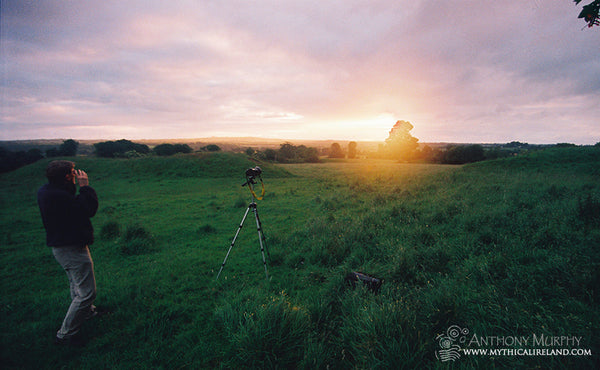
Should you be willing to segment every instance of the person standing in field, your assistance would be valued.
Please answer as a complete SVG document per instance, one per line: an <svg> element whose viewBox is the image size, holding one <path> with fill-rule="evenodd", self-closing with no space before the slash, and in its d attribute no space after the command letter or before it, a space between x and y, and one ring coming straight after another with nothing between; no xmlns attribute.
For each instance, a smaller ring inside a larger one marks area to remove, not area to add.
<svg viewBox="0 0 600 370"><path fill-rule="evenodd" d="M94 216L98 208L98 199L95 190L90 186L87 174L81 170L76 170L73 162L62 160L49 162L46 171L47 183L38 190L37 197L42 219L46 232L46 244L50 247L56 260L66 272L70 286L71 302L61 327L56 334L55 343L59 344L82 345L80 331L81 326L86 320L96 316L98 312L93 304L96 297L96 285L92 259L90 254L89 247L94 241L94 231L90 218ZM79 195L76 186L77 182L79 186Z"/></svg>

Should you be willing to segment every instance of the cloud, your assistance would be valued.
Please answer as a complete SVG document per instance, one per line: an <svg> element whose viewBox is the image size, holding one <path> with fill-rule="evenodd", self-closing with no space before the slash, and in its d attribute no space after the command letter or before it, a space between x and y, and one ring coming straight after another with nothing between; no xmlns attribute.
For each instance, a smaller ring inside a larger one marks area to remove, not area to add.
<svg viewBox="0 0 600 370"><path fill-rule="evenodd" d="M597 58L598 30L582 29L577 7L568 2L518 2L350 0L346 1L178 1L29 2L9 1L1 2L2 104L0 115L0 139L29 138L34 135L90 138L128 134L128 138L208 136L217 133L233 136L258 132L270 138L280 134L301 138L319 137L384 139L396 120L409 120L415 127L413 133L423 141L493 141L516 140L536 142L573 141L589 143L598 132L596 122L600 92L600 63ZM390 117L388 128L381 124L380 117Z"/></svg>

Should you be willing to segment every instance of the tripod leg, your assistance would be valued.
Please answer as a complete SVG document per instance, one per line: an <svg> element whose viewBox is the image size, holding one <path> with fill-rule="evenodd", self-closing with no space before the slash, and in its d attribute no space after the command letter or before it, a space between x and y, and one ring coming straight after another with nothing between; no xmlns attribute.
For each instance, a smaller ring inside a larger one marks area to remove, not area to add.
<svg viewBox="0 0 600 370"><path fill-rule="evenodd" d="M265 248L263 242L263 237L261 225L258 215L257 207L255 203L254 205L253 210L255 216L260 245L264 268L267 281L269 280L269 279L265 257Z"/></svg>
<svg viewBox="0 0 600 370"><path fill-rule="evenodd" d="M252 205L250 205L247 209L236 232L231 244L220 269L217 276L216 280L218 280L221 273L225 265L229 255L242 228L249 211L251 207L252 209Z"/></svg>
<svg viewBox="0 0 600 370"><path fill-rule="evenodd" d="M263 244L264 242L264 250L266 251L267 255L267 259L271 259L269 251L267 247L266 241L266 237L265 237L263 228L258 214L258 210L256 207L255 211L255 215L257 222L258 227L260 231L260 236L262 239Z"/></svg>

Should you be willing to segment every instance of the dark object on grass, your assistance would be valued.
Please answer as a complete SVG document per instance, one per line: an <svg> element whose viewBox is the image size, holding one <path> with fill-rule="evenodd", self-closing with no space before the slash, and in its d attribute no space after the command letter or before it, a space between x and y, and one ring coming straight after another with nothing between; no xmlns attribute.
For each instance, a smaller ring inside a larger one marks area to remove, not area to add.
<svg viewBox="0 0 600 370"><path fill-rule="evenodd" d="M350 284L354 288L357 282L362 282L365 286L376 294L378 293L380 288L382 284L382 280L365 274L360 272L349 272L345 277L345 281Z"/></svg>

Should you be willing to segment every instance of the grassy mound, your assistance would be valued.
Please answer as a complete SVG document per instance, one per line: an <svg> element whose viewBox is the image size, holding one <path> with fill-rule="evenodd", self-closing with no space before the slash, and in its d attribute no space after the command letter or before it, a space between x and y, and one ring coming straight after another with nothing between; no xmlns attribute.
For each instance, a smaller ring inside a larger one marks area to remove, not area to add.
<svg viewBox="0 0 600 370"><path fill-rule="evenodd" d="M282 168L267 162L261 162L249 159L245 154L223 153L202 153L187 155L177 155L168 157L150 156L127 159L116 159L88 157L65 158L76 162L76 167L87 171L92 180L138 179L145 180L155 180L167 178L223 178L244 179L246 169L258 166L262 168L264 177L275 178L291 176L289 172ZM45 168L50 159L46 159L3 175L4 180L28 178L39 178L43 181Z"/></svg>
<svg viewBox="0 0 600 370"><path fill-rule="evenodd" d="M535 150L516 157L480 162L470 165L479 168L485 168L501 170L531 170L536 172L547 171L553 172L560 171L564 171L585 174L600 175L600 169L597 164L600 163L600 151L598 147L550 147L542 150Z"/></svg>

